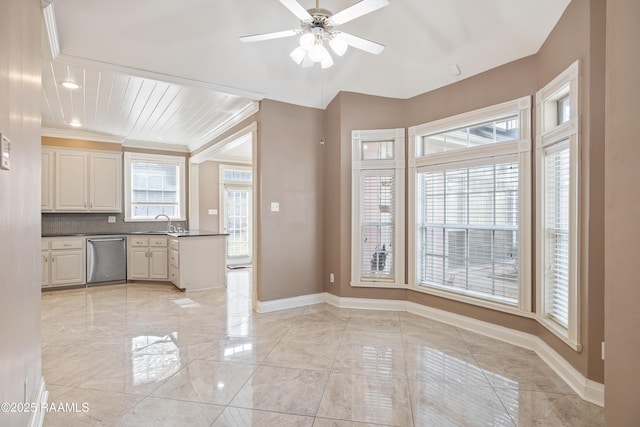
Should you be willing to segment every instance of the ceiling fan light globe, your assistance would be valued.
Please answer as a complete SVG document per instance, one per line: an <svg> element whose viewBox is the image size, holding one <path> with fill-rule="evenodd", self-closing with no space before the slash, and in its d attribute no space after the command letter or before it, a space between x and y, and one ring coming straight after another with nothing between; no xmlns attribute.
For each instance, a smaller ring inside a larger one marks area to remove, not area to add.
<svg viewBox="0 0 640 427"><path fill-rule="evenodd" d="M348 44L342 40L338 38L334 38L330 40L329 44L333 51L339 56L343 56L346 52L348 49Z"/></svg>
<svg viewBox="0 0 640 427"><path fill-rule="evenodd" d="M326 48L322 50L324 51L323 52L320 63L321 63L321 67L324 69L330 68L334 63L332 58L330 54Z"/></svg>
<svg viewBox="0 0 640 427"><path fill-rule="evenodd" d="M300 38L299 43L301 48L305 50L309 50L310 49L314 46L315 40L315 36L311 33L304 33Z"/></svg>
<svg viewBox="0 0 640 427"><path fill-rule="evenodd" d="M320 62L322 59L323 54L323 50L326 51L326 50L322 44L315 44L308 52L308 54L310 58L313 62Z"/></svg>
<svg viewBox="0 0 640 427"><path fill-rule="evenodd" d="M306 51L301 47L296 47L290 54L291 59L297 64L300 65L305 57L306 55Z"/></svg>

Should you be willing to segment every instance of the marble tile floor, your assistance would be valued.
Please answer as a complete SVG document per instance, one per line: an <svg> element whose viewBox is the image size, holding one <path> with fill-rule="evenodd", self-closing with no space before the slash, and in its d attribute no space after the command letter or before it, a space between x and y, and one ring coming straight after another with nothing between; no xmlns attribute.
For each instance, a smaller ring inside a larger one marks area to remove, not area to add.
<svg viewBox="0 0 640 427"><path fill-rule="evenodd" d="M229 271L229 288L185 293L163 283L138 283L48 292L42 295L42 368L51 403L77 404L77 412L47 412L44 426L313 426L317 427L404 426L604 426L603 409L583 401L534 353L438 322L407 313L341 309L325 304L265 314L250 311L250 270ZM88 403L88 412L81 411L84 402Z"/></svg>

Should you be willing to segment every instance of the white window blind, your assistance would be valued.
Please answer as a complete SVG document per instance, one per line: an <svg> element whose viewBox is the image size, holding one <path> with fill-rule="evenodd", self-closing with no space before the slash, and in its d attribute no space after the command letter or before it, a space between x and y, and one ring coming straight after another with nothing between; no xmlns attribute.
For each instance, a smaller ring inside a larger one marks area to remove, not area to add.
<svg viewBox="0 0 640 427"><path fill-rule="evenodd" d="M394 270L393 249L395 221L395 179L393 170L366 170L361 172L360 184L361 210L360 214L361 220L361 246L360 265L362 278L381 278L394 279Z"/></svg>
<svg viewBox="0 0 640 427"><path fill-rule="evenodd" d="M469 167L451 165L421 168L417 171L418 235L417 259L419 284L435 287L514 305L518 305L519 285L518 257L519 237L519 167L516 159L503 160L495 163L487 158L487 163Z"/></svg>
<svg viewBox="0 0 640 427"><path fill-rule="evenodd" d="M546 294L545 301L546 305L545 310L548 315L566 329L569 325L569 282L570 260L569 256L570 198L570 150L568 141L564 141L544 151L544 223L545 255L544 264L545 268L544 287Z"/></svg>
<svg viewBox="0 0 640 427"><path fill-rule="evenodd" d="M124 152L125 221L145 221L154 220L157 215L164 214L175 220L186 220L185 188L186 182L185 157L179 156Z"/></svg>
<svg viewBox="0 0 640 427"><path fill-rule="evenodd" d="M133 219L152 218L160 214L165 214L172 218L179 218L179 191L178 182L179 168L177 165L131 161L131 176L132 180L131 191L131 214Z"/></svg>

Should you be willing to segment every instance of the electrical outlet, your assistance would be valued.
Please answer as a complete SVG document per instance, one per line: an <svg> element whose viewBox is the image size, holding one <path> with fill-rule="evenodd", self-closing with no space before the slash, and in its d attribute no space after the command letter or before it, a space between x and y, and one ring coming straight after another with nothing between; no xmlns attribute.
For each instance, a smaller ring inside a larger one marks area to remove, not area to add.
<svg viewBox="0 0 640 427"><path fill-rule="evenodd" d="M218 215L218 210L216 209L208 209L208 215Z"/></svg>
<svg viewBox="0 0 640 427"><path fill-rule="evenodd" d="M108 216L108 223L115 223L116 221L116 216Z"/></svg>
<svg viewBox="0 0 640 427"><path fill-rule="evenodd" d="M274 212L279 212L280 210L279 202L271 202L271 211Z"/></svg>
<svg viewBox="0 0 640 427"><path fill-rule="evenodd" d="M334 283L335 282L335 278L334 273L330 273L330 278L329 276L330 283Z"/></svg>

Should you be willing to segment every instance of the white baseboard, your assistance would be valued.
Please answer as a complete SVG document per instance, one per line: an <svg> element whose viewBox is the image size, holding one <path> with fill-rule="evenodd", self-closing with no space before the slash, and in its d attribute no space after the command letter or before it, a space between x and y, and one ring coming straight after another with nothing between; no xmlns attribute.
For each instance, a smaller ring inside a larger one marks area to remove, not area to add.
<svg viewBox="0 0 640 427"><path fill-rule="evenodd" d="M43 425L45 412L43 409L48 399L48 392L46 388L45 382L43 377L41 377L40 385L39 386L35 401L36 405L36 409L32 413L29 422L28 427L42 427Z"/></svg>
<svg viewBox="0 0 640 427"><path fill-rule="evenodd" d="M305 306L324 302L342 308L381 310L404 311L445 323L514 345L534 351L551 369L555 372L584 400L604 408L604 385L590 380L585 377L539 337L534 335L438 309L408 301L341 297L326 292L316 294L265 302L258 302L258 312L262 313Z"/></svg>
<svg viewBox="0 0 640 427"><path fill-rule="evenodd" d="M260 313L267 313L282 310L289 309L322 303L326 301L325 293L319 293L269 301L257 301L256 307L256 311Z"/></svg>

